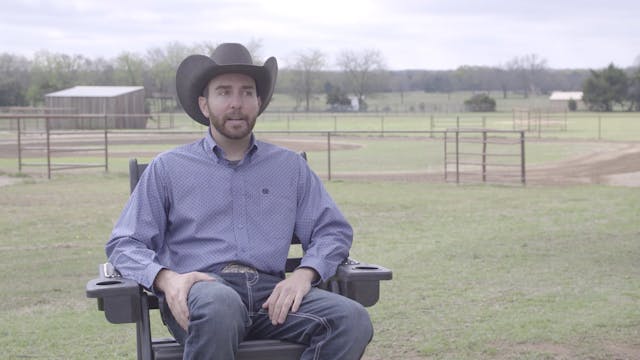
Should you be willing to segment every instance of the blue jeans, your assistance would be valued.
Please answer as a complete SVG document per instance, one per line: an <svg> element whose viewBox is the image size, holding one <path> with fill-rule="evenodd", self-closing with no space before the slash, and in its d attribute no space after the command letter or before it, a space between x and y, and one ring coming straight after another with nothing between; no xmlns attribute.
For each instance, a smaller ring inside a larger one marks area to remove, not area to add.
<svg viewBox="0 0 640 360"><path fill-rule="evenodd" d="M184 359L234 359L240 342L245 339L276 339L308 345L300 359L352 360L360 358L373 335L373 328L368 314L362 305L343 296L319 289L314 288L306 295L300 308L296 313L289 313L284 324L273 326L268 316L268 311L260 308L282 278L262 273L224 273L220 275L209 274L215 277L217 281L195 283L189 292L188 303L191 318L187 333L176 323L167 306L162 313L168 328L174 336L185 348Z"/></svg>

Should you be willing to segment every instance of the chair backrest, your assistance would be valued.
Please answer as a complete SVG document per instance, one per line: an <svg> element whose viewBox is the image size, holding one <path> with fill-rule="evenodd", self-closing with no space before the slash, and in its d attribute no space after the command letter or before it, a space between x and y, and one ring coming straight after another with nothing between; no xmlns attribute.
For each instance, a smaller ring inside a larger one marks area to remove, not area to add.
<svg viewBox="0 0 640 360"><path fill-rule="evenodd" d="M129 160L129 172L130 188L130 192L133 192L140 178L147 167L148 164L144 163L138 163L138 161L135 157ZM291 272L300 266L301 261L301 257L292 257L287 259L285 269L286 272ZM300 246L300 241L295 234L292 234L292 240L290 244ZM306 152L301 152L299 153L306 161L307 159Z"/></svg>

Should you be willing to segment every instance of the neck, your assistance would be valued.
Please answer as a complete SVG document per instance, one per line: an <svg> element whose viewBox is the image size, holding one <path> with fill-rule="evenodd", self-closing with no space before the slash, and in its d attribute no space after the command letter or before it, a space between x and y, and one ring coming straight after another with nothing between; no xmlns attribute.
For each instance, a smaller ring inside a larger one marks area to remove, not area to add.
<svg viewBox="0 0 640 360"><path fill-rule="evenodd" d="M251 133L245 137L240 139L230 139L219 133L212 127L210 127L211 134L215 141L217 145L221 147L224 151L226 159L230 161L236 161L241 160L244 156L249 146L251 138Z"/></svg>

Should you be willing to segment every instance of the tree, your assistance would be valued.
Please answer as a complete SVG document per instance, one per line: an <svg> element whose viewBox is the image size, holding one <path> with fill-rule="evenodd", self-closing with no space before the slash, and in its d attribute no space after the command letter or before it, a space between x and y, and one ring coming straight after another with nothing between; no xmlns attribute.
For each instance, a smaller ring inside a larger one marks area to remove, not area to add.
<svg viewBox="0 0 640 360"><path fill-rule="evenodd" d="M547 68L547 61L539 57L535 54L530 54L520 57L516 57L509 61L505 66L506 70L512 74L515 87L522 90L525 98L528 98L530 93L538 93L540 89L541 76Z"/></svg>
<svg viewBox="0 0 640 360"><path fill-rule="evenodd" d="M383 56L379 50L371 49L368 49L358 52L351 50L345 50L340 53L337 60L337 64L347 75L348 81L350 82L352 90L358 98L359 107L360 111L366 111L367 106L365 101L365 97L372 92L373 83L375 75L382 73L385 66Z"/></svg>
<svg viewBox="0 0 640 360"><path fill-rule="evenodd" d="M27 104L26 92L30 81L30 63L25 57L8 54L0 54L0 106L23 106Z"/></svg>
<svg viewBox="0 0 640 360"><path fill-rule="evenodd" d="M635 70L632 75L629 81L628 95L627 99L630 101L629 111L640 111L640 62L639 65Z"/></svg>
<svg viewBox="0 0 640 360"><path fill-rule="evenodd" d="M496 101L487 94L475 94L471 98L464 101L464 104L468 111L475 112L492 112L496 110Z"/></svg>
<svg viewBox="0 0 640 360"><path fill-rule="evenodd" d="M31 75L31 81L27 93L27 100L33 105L43 102L45 94L67 88L77 84L82 70L86 68L89 60L81 55L73 55L50 53L45 50L36 53L32 64Z"/></svg>
<svg viewBox="0 0 640 360"><path fill-rule="evenodd" d="M324 86L327 97L326 103L329 105L332 111L342 111L351 110L351 101L347 95L339 86L335 86L328 81Z"/></svg>
<svg viewBox="0 0 640 360"><path fill-rule="evenodd" d="M296 54L296 60L293 67L294 71L294 80L293 85L294 95L298 101L305 101L305 111L310 111L310 101L320 76L320 72L325 65L325 55L319 50L306 50L308 51Z"/></svg>
<svg viewBox="0 0 640 360"><path fill-rule="evenodd" d="M114 77L117 84L131 86L142 86L144 83L144 76L147 66L145 60L138 54L127 52L122 52L114 61L114 70L115 72Z"/></svg>
<svg viewBox="0 0 640 360"><path fill-rule="evenodd" d="M601 71L591 70L591 77L586 80L583 87L583 100L591 110L600 111L612 111L615 103L622 105L627 97L628 87L628 79L626 73L622 70L618 68L613 64L610 64L607 68Z"/></svg>
<svg viewBox="0 0 640 360"><path fill-rule="evenodd" d="M150 84L144 84L150 87L149 91L152 93L159 93L164 95L169 94L175 97L176 92L175 87L175 74L180 62L189 55L197 52L194 48L186 46L178 42L168 43L163 49L159 47L148 50L146 58L149 64L149 74L151 78Z"/></svg>

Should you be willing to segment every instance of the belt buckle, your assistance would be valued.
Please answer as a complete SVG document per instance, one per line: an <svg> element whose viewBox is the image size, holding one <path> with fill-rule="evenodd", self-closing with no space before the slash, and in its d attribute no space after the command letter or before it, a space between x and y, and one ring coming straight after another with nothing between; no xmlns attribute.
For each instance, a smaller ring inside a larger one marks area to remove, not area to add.
<svg viewBox="0 0 640 360"><path fill-rule="evenodd" d="M253 268L249 266L241 264L234 263L230 263L222 269L222 273L257 273L257 271Z"/></svg>

